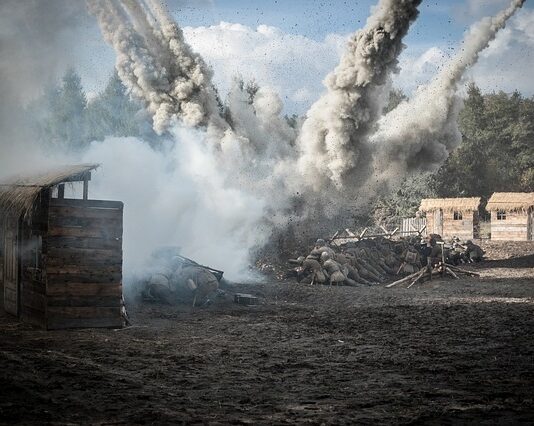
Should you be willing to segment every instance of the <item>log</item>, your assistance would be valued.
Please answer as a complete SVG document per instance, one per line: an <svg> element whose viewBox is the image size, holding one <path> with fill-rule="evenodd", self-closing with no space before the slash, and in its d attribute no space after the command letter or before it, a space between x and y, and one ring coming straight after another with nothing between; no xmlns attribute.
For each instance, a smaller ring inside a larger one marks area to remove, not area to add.
<svg viewBox="0 0 534 426"><path fill-rule="evenodd" d="M427 269L422 269L419 274L415 279L407 288L409 288L411 287L425 275L427 271L425 270Z"/></svg>
<svg viewBox="0 0 534 426"><path fill-rule="evenodd" d="M418 271L403 278L392 283L387 285L386 288L389 288L407 281L421 273L421 270Z"/></svg>
<svg viewBox="0 0 534 426"><path fill-rule="evenodd" d="M459 279L458 275L451 269L447 267L445 267L445 272L448 273L456 279Z"/></svg>
<svg viewBox="0 0 534 426"><path fill-rule="evenodd" d="M447 264L445 265L450 269L455 271L456 272L462 273L468 275L474 276L476 277L480 277L480 274L478 273L466 270L453 265Z"/></svg>

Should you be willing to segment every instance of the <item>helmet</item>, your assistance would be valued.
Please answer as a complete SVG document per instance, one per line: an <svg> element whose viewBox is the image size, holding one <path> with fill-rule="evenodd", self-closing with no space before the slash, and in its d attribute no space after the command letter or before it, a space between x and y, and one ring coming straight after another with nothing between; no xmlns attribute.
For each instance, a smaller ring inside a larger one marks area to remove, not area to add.
<svg viewBox="0 0 534 426"><path fill-rule="evenodd" d="M325 251L321 254L320 260L322 261L320 262L326 262L326 261L331 259L331 256L329 252Z"/></svg>

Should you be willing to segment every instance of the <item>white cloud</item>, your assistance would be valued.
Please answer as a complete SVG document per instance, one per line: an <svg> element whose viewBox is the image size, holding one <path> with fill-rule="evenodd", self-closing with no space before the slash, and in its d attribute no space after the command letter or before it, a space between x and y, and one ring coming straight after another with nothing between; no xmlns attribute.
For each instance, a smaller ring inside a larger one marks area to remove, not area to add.
<svg viewBox="0 0 534 426"><path fill-rule="evenodd" d="M337 64L344 48L347 37L340 35L328 35L324 40L318 41L302 36L286 33L276 27L261 25L255 29L244 25L222 22L218 25L207 27L185 27L184 32L186 39L192 46L214 69L216 85L224 97L230 87L232 78L239 74L246 80L255 79L260 85L274 87L284 101L287 112L304 113L314 99L318 98L323 89L322 80Z"/></svg>
<svg viewBox="0 0 534 426"><path fill-rule="evenodd" d="M474 81L483 91L498 91L502 90L508 92L519 90L524 96L530 96L534 94L534 86L530 71L534 68L534 10L521 9L510 21L506 28L500 31L487 49L482 52L479 62L467 73L466 78ZM409 46L400 58L401 72L394 80L395 86L402 88L407 94L411 94L416 87L429 81L446 62L449 57L454 54L455 50L448 51L441 47L435 46ZM481 2L473 0L468 5L473 13L477 11L477 7L481 6ZM503 3L499 0L496 0L493 5ZM461 43L456 48L461 48Z"/></svg>

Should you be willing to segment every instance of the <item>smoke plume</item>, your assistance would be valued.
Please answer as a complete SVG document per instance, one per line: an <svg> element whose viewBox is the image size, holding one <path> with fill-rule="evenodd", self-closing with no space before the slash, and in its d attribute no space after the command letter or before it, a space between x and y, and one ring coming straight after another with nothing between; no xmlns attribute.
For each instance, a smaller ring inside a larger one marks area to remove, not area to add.
<svg viewBox="0 0 534 426"><path fill-rule="evenodd" d="M185 43L182 32L158 1L140 2L133 0L125 0L121 2L112 2L104 0L88 0L89 11L97 18L105 39L115 50L117 54L116 67L120 77L133 95L144 101L148 110L153 116L154 130L160 134L168 130L171 125L182 122L191 127L225 126L218 113L216 96L211 80L211 71L200 57Z"/></svg>
<svg viewBox="0 0 534 426"><path fill-rule="evenodd" d="M419 89L411 100L402 103L380 120L378 130L372 136L374 154L374 181L390 183L397 178L416 171L434 171L446 160L448 156L461 142L461 136L457 123L457 118L463 104L456 92L466 70L477 62L480 54L496 36L497 32L504 27L507 21L523 4L525 0L513 0L509 6L493 17L487 17L474 24L466 33L460 51L429 84Z"/></svg>
<svg viewBox="0 0 534 426"><path fill-rule="evenodd" d="M299 170L316 189L320 189L327 181L332 181L341 188L347 179L347 174L354 172L368 160L366 140L370 130L382 111L384 97L386 93L388 78L397 68L399 55L403 48L402 40L412 23L418 15L417 8L421 0L381 0L364 28L353 35L349 40L346 52L343 56L339 65L324 81L327 91L311 108L303 125L299 140L301 155L299 162Z"/></svg>

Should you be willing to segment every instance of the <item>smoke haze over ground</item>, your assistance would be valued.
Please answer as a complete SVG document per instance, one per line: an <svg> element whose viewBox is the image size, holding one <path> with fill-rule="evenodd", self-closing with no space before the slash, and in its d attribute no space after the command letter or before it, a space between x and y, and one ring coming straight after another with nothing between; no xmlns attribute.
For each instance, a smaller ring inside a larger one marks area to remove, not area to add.
<svg viewBox="0 0 534 426"><path fill-rule="evenodd" d="M37 149L19 149L31 143L32 135L23 133L24 121L11 105L22 105L71 61L62 51L71 41L66 37L86 15L75 2L54 1L45 6L7 0L0 7L0 31L2 38L0 62L0 128L14 130L0 135L3 158L24 158L25 165L84 161L102 163L102 169L94 174L90 197L125 201L125 270L136 271L156 247L167 245L181 246L183 254L226 271L234 279L247 276L250 250L267 242L275 229L284 229L290 220L319 224L338 214L341 223L357 208L365 208L375 192L388 187L409 173L438 167L460 140L456 119L462 100L455 95L462 76L522 2L514 0L509 8L494 18L486 18L474 26L466 36L463 50L432 82L386 116L381 116L403 46L402 40L417 17L420 0L379 0L364 28L351 36L338 67L325 78L326 93L311 107L303 124L291 127L283 116L283 101L272 87L256 87L252 92L236 79L224 103L219 99L212 82L212 70L186 43L181 30L157 0L88 1L89 11L96 17L105 39L115 49L117 72L132 95L143 102L151 116L154 130L162 136L156 148L137 138L108 138L102 142L93 142L81 156L58 154L47 161ZM22 170L21 164L3 160L1 174ZM28 20L32 21L26 40L14 26ZM16 147L27 155L6 155ZM3 52L14 52L9 61ZM35 152L33 161L26 153Z"/></svg>

